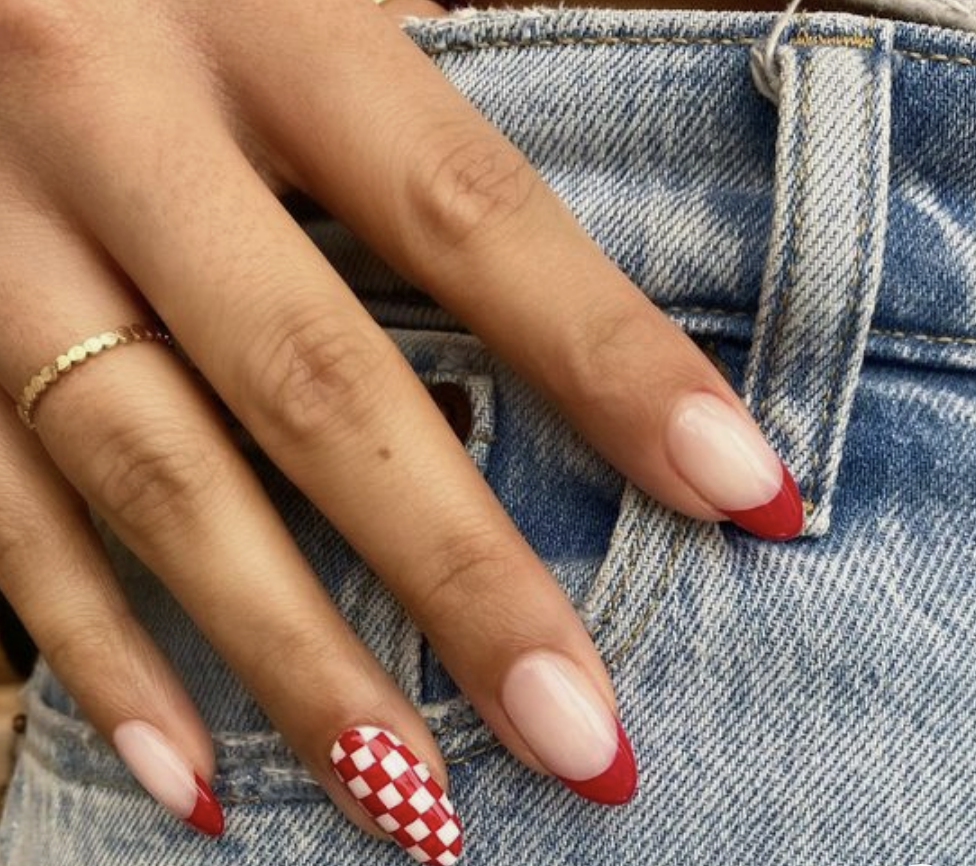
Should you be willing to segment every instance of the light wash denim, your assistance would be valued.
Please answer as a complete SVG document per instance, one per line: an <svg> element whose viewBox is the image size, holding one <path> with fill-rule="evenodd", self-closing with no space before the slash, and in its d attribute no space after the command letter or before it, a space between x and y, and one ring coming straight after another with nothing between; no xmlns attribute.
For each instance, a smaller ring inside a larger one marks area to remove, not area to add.
<svg viewBox="0 0 976 866"><path fill-rule="evenodd" d="M750 47L773 29L772 15L553 10L472 14L411 25L414 38L470 100L522 148L612 259L710 351L742 393L797 478L808 510L804 538L785 544L762 542L727 525L697 523L660 507L623 480L532 390L426 296L402 282L336 223L312 219L307 228L426 381L456 381L474 406L469 452L516 523L577 605L611 671L642 775L638 797L626 808L599 808L518 764L475 716L402 611L351 550L243 434L241 443L336 602L428 720L450 765L452 796L466 824L466 862L471 865L792 866L964 866L976 858L976 35L919 25L835 14L803 15L788 25L776 58L781 83L778 107L759 94L750 75ZM215 788L227 807L227 834L215 843L176 823L143 793L42 665L29 688L29 725L0 833L0 861L7 866L391 866L407 862L402 850L360 834L327 801L235 679L152 576L114 542L117 567L149 628L173 659L214 732L220 770Z"/></svg>

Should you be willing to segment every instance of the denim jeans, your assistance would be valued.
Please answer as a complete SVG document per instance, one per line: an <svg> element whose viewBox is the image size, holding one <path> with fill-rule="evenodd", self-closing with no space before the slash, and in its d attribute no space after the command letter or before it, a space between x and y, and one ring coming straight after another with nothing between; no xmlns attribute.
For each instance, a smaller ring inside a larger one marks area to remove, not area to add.
<svg viewBox="0 0 976 866"><path fill-rule="evenodd" d="M798 480L807 510L803 537L787 544L766 543L728 526L691 521L654 503L614 471L530 388L429 298L397 277L339 225L322 216L306 228L428 384L448 382L470 402L468 451L517 525L571 596L611 671L642 775L639 794L626 808L597 807L518 764L480 722L401 609L337 534L241 432L239 441L337 604L424 714L450 766L452 797L466 823L466 863L597 864L971 864L976 856L976 183L976 36L946 29L839 14L814 14L791 21L776 55L780 104L760 96L750 74L750 47L772 30L772 15L539 10L468 14L410 25L415 40L483 113L520 147L615 262L701 343L735 384ZM28 689L29 721L0 834L0 861L7 866L338 866L403 864L404 853L353 828L324 797L243 689L152 575L109 538L118 571L147 626L177 666L214 733L219 769L214 789L227 807L227 833L215 843L176 823L142 792L42 664Z"/></svg>

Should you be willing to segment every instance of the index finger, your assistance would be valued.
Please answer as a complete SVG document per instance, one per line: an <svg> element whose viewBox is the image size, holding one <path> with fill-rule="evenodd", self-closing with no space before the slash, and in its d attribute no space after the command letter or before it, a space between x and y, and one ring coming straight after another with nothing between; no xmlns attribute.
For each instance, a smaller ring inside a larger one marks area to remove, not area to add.
<svg viewBox="0 0 976 866"><path fill-rule="evenodd" d="M460 319L515 370L535 385L613 465L656 499L694 517L713 520L728 518L761 537L789 538L801 531L803 507L791 473L769 446L733 390L696 345L605 256L519 150L479 114L401 32L361 3L341 2L348 28L367 35L376 53L319 50L330 40L310 10L297 38L309 49L259 53L243 32L239 46L227 46L228 63L246 85L255 122L276 144L306 186L389 262ZM350 86L320 87L316 81L349 82ZM268 39L293 39L269 28Z"/></svg>

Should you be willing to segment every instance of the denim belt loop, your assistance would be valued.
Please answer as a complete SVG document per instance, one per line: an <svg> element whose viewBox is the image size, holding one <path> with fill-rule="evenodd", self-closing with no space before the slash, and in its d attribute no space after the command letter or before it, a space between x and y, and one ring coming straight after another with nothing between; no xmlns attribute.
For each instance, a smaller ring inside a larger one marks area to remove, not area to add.
<svg viewBox="0 0 976 866"><path fill-rule="evenodd" d="M891 65L894 25L890 22L848 18L845 27L820 30L817 20L800 17L790 24L775 55L779 80L779 119L772 232L745 383L745 400L797 479L806 509L805 535L822 535L829 527L832 493L839 467L844 439L882 272L887 211L890 136Z"/></svg>

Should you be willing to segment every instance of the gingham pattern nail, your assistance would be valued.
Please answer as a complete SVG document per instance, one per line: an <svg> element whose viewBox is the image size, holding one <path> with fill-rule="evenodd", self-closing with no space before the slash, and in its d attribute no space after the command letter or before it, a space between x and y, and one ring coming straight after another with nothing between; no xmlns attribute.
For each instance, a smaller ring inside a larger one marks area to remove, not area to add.
<svg viewBox="0 0 976 866"><path fill-rule="evenodd" d="M340 735L332 748L331 757L337 775L378 826L385 831L419 863L452 866L458 859L462 847L461 828L453 806L426 766L392 733L372 726L359 726L347 730Z"/></svg>

